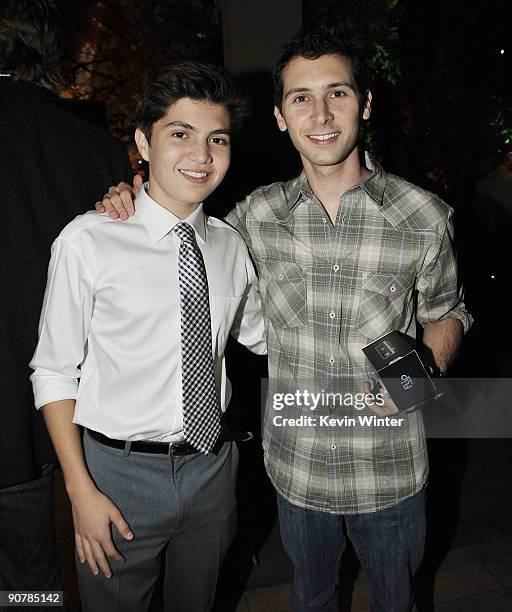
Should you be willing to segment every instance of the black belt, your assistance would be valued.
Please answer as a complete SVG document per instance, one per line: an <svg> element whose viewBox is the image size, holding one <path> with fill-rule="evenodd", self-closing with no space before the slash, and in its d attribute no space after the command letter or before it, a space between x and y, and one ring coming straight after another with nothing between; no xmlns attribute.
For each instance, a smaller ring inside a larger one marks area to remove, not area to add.
<svg viewBox="0 0 512 612"><path fill-rule="evenodd" d="M154 454L163 454L171 456L180 456L194 454L200 452L189 443L184 440L173 442L155 442L140 440L138 441L132 441L130 445L130 452L138 452ZM211 452L216 454L224 443L228 441L245 441L253 438L252 433L248 432L237 434L223 431L213 450ZM127 441L109 438L98 432L88 429L89 434L100 443L110 447L124 450Z"/></svg>

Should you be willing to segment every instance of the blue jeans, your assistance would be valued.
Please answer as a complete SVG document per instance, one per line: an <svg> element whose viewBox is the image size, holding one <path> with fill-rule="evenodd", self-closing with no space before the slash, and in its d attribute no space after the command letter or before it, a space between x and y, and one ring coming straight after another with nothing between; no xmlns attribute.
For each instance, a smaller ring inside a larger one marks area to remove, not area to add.
<svg viewBox="0 0 512 612"><path fill-rule="evenodd" d="M363 567L369 584L372 612L405 612L411 610L413 602L411 581L423 558L426 525L425 514L425 493L422 491L394 506L377 512L355 515L339 515L302 508L292 504L278 494L278 504L281 536L284 548L294 565L295 574L292 604L293 612L334 612L338 609L337 598L337 569L339 560L346 546L343 525L345 521L347 534Z"/></svg>

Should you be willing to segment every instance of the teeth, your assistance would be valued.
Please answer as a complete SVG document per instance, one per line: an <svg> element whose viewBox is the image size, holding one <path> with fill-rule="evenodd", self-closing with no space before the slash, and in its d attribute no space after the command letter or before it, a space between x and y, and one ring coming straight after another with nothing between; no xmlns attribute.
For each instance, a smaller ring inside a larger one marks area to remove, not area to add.
<svg viewBox="0 0 512 612"><path fill-rule="evenodd" d="M209 174L205 172L197 172L186 170L180 170L182 169L178 170L183 174L196 178L203 178L205 177Z"/></svg>
<svg viewBox="0 0 512 612"><path fill-rule="evenodd" d="M331 132L331 133L323 135L311 135L310 138L319 140L324 141L337 136L338 134L339 136L339 132Z"/></svg>

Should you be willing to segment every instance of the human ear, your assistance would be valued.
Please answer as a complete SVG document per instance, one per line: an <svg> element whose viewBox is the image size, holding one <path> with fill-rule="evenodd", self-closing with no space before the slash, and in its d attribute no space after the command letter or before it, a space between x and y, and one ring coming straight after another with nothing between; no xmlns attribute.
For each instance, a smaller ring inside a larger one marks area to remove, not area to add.
<svg viewBox="0 0 512 612"><path fill-rule="evenodd" d="M135 141L139 152L141 156L145 161L149 161L149 156L150 146L144 133L138 127L135 132Z"/></svg>
<svg viewBox="0 0 512 612"><path fill-rule="evenodd" d="M274 108L274 115L276 119L278 127L280 131L285 132L287 129L287 125L285 120L280 110L276 105Z"/></svg>
<svg viewBox="0 0 512 612"><path fill-rule="evenodd" d="M370 91L368 91L362 115L363 120L367 120L370 118L371 112L371 107L372 95Z"/></svg>

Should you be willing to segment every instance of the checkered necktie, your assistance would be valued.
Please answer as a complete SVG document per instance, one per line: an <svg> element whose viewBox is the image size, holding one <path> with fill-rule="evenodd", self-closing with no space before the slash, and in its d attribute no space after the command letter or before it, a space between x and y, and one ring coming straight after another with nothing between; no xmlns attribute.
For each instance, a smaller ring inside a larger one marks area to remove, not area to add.
<svg viewBox="0 0 512 612"><path fill-rule="evenodd" d="M193 228L187 222L180 222L173 229L181 240L179 251L179 274L181 321L182 379L184 435L186 440L202 453L208 453L214 446L221 431L219 407L216 392L211 344L211 327L207 277L201 252L196 242Z"/></svg>

